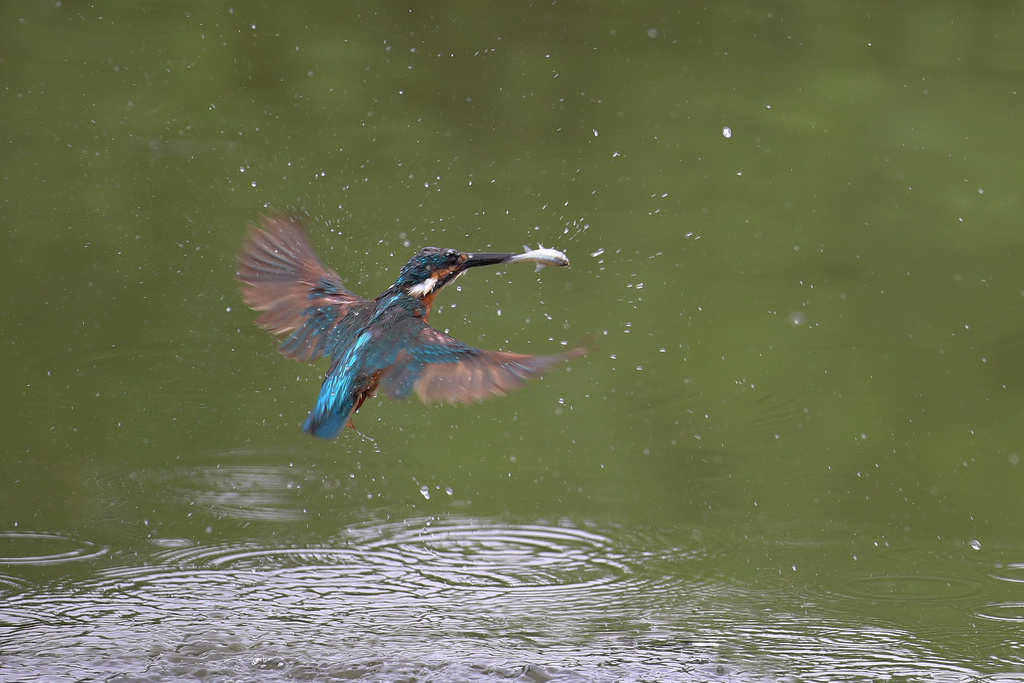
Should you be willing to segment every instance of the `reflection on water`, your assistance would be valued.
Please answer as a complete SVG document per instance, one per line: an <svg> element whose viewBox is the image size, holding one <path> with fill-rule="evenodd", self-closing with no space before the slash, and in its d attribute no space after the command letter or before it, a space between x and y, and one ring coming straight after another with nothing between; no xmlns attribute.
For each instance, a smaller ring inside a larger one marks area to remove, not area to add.
<svg viewBox="0 0 1024 683"><path fill-rule="evenodd" d="M305 485L318 482L314 477L305 477L293 468L273 465L255 465L217 464L180 472L174 481L168 482L172 490L176 490L181 497L190 499L195 505L215 513L244 519L285 521L303 518L304 513L297 503Z"/></svg>

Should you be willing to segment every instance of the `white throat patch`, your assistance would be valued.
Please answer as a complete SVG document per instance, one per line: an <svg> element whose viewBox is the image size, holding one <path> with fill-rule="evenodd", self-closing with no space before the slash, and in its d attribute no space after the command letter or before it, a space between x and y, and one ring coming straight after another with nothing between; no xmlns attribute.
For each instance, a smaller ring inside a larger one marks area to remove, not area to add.
<svg viewBox="0 0 1024 683"><path fill-rule="evenodd" d="M408 295L415 297L422 298L430 294L434 290L438 283L438 280L436 276L431 276L431 277L418 284L414 285L408 289Z"/></svg>

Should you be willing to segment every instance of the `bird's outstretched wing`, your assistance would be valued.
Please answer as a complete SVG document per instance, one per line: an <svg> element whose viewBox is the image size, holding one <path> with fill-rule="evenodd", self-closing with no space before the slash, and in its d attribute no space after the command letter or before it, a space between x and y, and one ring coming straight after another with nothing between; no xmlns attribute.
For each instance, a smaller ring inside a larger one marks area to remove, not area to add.
<svg viewBox="0 0 1024 683"><path fill-rule="evenodd" d="M501 395L524 385L526 380L539 377L547 370L560 362L585 355L588 349L579 347L557 354L536 356L507 352L481 350L467 345L416 319L411 342L400 352L396 361L381 377L381 383L387 396L396 400L405 398L414 390L421 400L428 404L442 402L470 402Z"/></svg>
<svg viewBox="0 0 1024 683"><path fill-rule="evenodd" d="M339 321L355 307L368 303L345 288L339 275L320 262L298 217L275 212L260 218L260 226L251 225L249 234L238 259L237 278L248 287L243 287L243 298L250 307L262 313L255 322L274 334L291 334L280 346L281 354L304 362L324 356L331 336Z"/></svg>

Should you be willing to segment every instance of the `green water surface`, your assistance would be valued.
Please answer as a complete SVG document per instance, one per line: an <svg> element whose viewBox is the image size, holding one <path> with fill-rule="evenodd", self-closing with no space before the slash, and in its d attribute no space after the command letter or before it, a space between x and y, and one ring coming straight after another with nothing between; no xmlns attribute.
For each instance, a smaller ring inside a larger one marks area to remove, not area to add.
<svg viewBox="0 0 1024 683"><path fill-rule="evenodd" d="M65 2L0 3L0 326L0 680L896 680L1003 681L1024 679L1024 342L1024 235L1019 218L1024 190L1024 7L1015 2L713 2L377 3ZM370 400L337 442L313 440L300 431L326 367L283 358L240 299L234 261L248 224L269 206L305 211L315 246L355 293L375 297L420 246L509 251L539 244L568 253L571 269L478 268L440 295L431 323L474 346L546 354L586 339L593 352L510 396L464 407Z"/></svg>

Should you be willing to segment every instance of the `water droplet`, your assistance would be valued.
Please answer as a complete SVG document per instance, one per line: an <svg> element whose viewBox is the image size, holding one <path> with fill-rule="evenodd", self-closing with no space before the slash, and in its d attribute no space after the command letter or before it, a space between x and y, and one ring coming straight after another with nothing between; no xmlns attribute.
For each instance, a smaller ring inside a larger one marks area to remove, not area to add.
<svg viewBox="0 0 1024 683"><path fill-rule="evenodd" d="M425 499L429 500L430 498L430 493L429 489L426 485L422 485L419 490Z"/></svg>
<svg viewBox="0 0 1024 683"><path fill-rule="evenodd" d="M732 137L732 131L730 127L726 126L722 128L722 131L723 137L727 138L727 139Z"/></svg>

